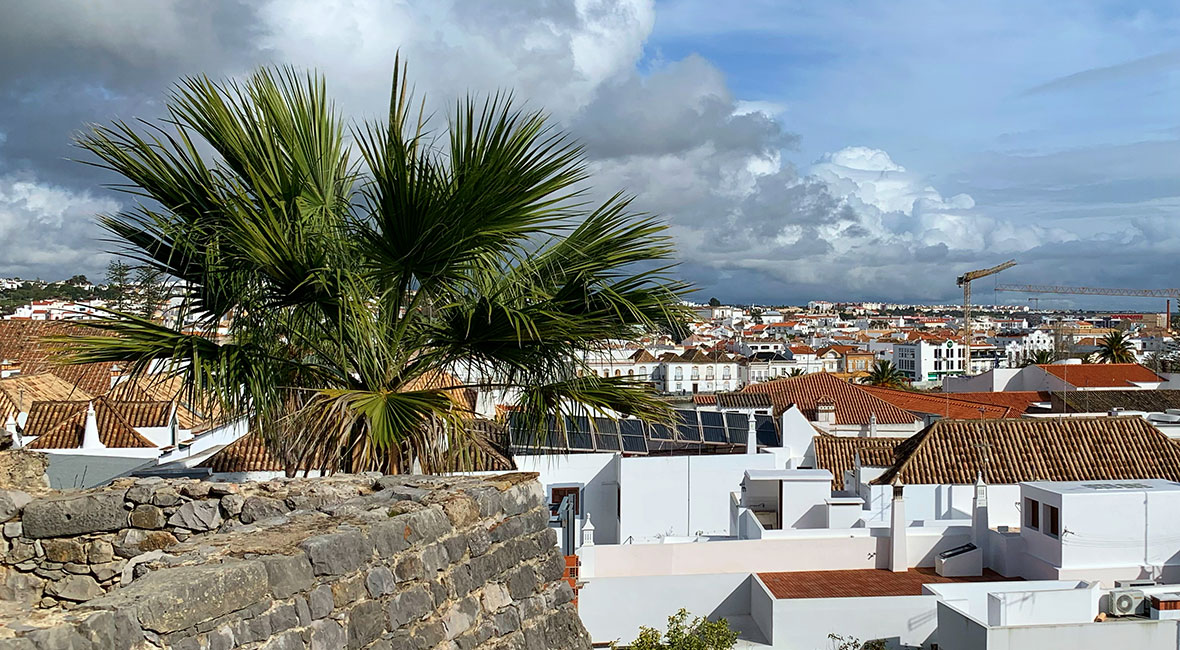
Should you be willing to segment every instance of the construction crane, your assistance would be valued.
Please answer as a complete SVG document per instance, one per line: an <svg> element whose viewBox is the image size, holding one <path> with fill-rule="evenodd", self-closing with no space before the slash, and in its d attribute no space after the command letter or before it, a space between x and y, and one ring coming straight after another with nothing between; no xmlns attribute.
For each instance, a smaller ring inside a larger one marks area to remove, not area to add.
<svg viewBox="0 0 1180 650"><path fill-rule="evenodd" d="M995 287L995 291L1009 291L1013 292L1088 295L1143 297L1164 298L1168 299L1167 303L1166 328L1170 330L1171 302L1175 299L1180 306L1180 288L1158 289L1098 288L1092 287L1078 287L1054 285L1036 285L1000 284Z"/></svg>
<svg viewBox="0 0 1180 650"><path fill-rule="evenodd" d="M970 316L971 306L971 282L978 279L996 274L1017 264L1016 260L1010 260L999 265L985 269L970 271L958 277L956 281L957 286L963 287L964 302L963 317L964 375L969 375L971 367L971 353L972 331Z"/></svg>

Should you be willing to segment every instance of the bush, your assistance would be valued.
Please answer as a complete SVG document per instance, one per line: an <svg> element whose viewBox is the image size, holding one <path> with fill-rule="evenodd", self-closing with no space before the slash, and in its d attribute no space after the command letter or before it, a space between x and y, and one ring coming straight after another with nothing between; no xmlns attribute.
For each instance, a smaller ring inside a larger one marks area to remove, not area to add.
<svg viewBox="0 0 1180 650"><path fill-rule="evenodd" d="M736 643L739 633L731 629L726 619L712 621L699 617L694 618L689 622L689 611L682 609L675 614L669 617L667 631L661 634L659 630L648 627L641 627L638 638L626 647L632 650L731 650Z"/></svg>

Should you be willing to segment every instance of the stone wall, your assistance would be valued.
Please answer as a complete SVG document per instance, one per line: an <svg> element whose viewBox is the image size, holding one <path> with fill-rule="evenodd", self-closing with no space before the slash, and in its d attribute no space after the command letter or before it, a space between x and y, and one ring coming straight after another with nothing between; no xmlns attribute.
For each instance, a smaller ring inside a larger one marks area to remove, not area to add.
<svg viewBox="0 0 1180 650"><path fill-rule="evenodd" d="M5 541L0 592L0 650L181 648L187 650L393 648L589 648L589 640L573 606L571 587L561 579L564 563L548 525L548 508L534 474L509 474L489 478L338 476L322 479L288 479L241 485L186 480L124 480L105 489L32 498L22 492L0 491L0 513Z"/></svg>

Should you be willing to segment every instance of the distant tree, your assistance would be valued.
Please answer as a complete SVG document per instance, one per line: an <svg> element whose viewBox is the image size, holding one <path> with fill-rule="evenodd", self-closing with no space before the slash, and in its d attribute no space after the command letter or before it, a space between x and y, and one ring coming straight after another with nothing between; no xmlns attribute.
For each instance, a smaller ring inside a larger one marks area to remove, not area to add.
<svg viewBox="0 0 1180 650"><path fill-rule="evenodd" d="M758 324L762 324L763 322L762 315L763 313L761 309L756 307L752 307L750 311L751 319L753 323Z"/></svg>
<svg viewBox="0 0 1180 650"><path fill-rule="evenodd" d="M862 381L865 384L884 387L890 387L899 388L908 386L909 382L907 377L888 360L878 360L874 364L870 372Z"/></svg>
<svg viewBox="0 0 1180 650"><path fill-rule="evenodd" d="M134 290L136 294L134 308L136 315L146 319L152 319L156 310L162 306L167 297L167 288L161 271L151 267L142 266L135 268Z"/></svg>
<svg viewBox="0 0 1180 650"><path fill-rule="evenodd" d="M698 616L689 622L689 612L682 608L678 613L669 617L667 631L662 633L657 629L641 626L639 635L635 641L626 647L632 650L731 650L736 644L739 634L730 628L727 620L723 618L713 622Z"/></svg>
<svg viewBox="0 0 1180 650"><path fill-rule="evenodd" d="M1099 343L1097 354L1098 359L1103 363L1134 363L1136 359L1133 346L1127 334L1119 330L1106 334Z"/></svg>
<svg viewBox="0 0 1180 650"><path fill-rule="evenodd" d="M85 286L91 284L85 275L78 274L71 277L66 281L66 284L74 286Z"/></svg>
<svg viewBox="0 0 1180 650"><path fill-rule="evenodd" d="M713 307L717 307L721 306L721 303L718 298L714 297L711 297L708 302L709 306Z"/></svg>
<svg viewBox="0 0 1180 650"><path fill-rule="evenodd" d="M113 308L117 311L125 311L129 305L131 266L116 258L107 265L106 280L113 303Z"/></svg>
<svg viewBox="0 0 1180 650"><path fill-rule="evenodd" d="M1054 350L1036 350L1031 356L1027 358L1021 363L1021 367L1025 367L1033 365L1045 365L1053 363L1057 358Z"/></svg>

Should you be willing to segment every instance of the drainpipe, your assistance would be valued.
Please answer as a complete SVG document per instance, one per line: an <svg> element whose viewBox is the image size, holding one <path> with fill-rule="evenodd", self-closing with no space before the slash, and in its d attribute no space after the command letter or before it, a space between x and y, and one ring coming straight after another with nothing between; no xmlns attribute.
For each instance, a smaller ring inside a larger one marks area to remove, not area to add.
<svg viewBox="0 0 1180 650"><path fill-rule="evenodd" d="M903 493L904 486L899 483L893 486L893 495L891 507L890 546L890 556L889 569L893 572L906 572L908 568L908 563L906 539L906 524L905 505Z"/></svg>

